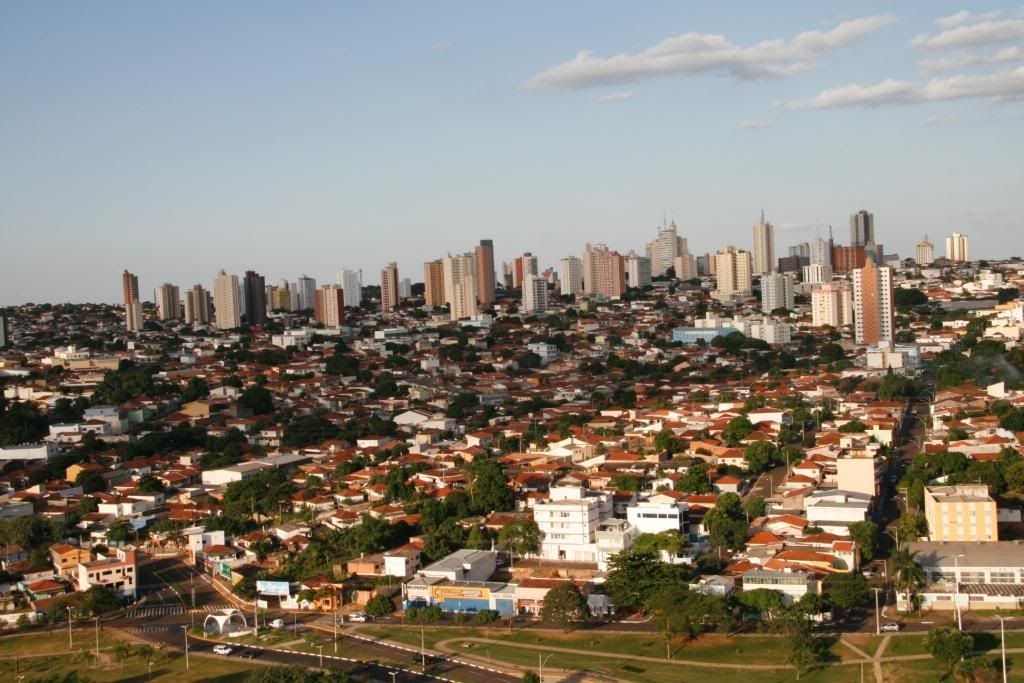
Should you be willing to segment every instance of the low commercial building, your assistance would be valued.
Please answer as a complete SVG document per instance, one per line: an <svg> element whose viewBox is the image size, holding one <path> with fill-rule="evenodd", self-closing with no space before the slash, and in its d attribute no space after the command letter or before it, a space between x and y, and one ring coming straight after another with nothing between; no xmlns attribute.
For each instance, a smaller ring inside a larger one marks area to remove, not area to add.
<svg viewBox="0 0 1024 683"><path fill-rule="evenodd" d="M958 604L961 610L977 609L982 610L1007 609L1018 610L1024 608L1024 543L1018 541L988 542L981 541L953 542L921 541L908 544L925 576L925 587L916 594L923 609L954 610ZM897 591L898 609L906 609L906 594Z"/></svg>

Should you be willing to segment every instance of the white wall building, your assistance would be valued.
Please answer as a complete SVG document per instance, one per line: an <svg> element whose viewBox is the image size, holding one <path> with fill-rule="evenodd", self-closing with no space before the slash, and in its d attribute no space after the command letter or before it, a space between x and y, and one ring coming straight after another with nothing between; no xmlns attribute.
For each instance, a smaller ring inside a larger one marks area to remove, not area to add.
<svg viewBox="0 0 1024 683"><path fill-rule="evenodd" d="M762 311L767 313L780 308L791 310L795 308L794 294L795 278L791 273L766 273L761 278L762 304Z"/></svg>

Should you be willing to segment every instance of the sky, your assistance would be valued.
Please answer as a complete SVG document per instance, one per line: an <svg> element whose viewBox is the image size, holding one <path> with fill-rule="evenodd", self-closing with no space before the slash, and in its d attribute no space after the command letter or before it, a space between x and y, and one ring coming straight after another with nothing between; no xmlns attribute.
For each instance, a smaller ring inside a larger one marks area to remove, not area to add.
<svg viewBox="0 0 1024 683"><path fill-rule="evenodd" d="M364 283L378 284L381 266L396 260L401 277L422 281L422 261L469 250L482 238L493 238L498 263L530 250L544 268L596 241L639 254L665 218L675 221L695 254L751 244L751 226L763 210L776 227L776 253L833 229L837 242L847 243L849 214L864 208L876 214L876 240L905 257L926 233L941 254L946 234L967 233L975 259L1024 253L1024 4L944 2L541 2L243 2L30 1L0 3L0 303L119 301L121 270L137 273L145 300L160 283L210 286L217 270L262 272L270 283L307 273L323 284L344 267L364 270Z"/></svg>

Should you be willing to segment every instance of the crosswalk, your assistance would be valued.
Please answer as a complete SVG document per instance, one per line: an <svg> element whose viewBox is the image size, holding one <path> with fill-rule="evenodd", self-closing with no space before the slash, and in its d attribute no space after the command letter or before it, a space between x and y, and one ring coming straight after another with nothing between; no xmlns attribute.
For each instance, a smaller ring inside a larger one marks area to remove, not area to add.
<svg viewBox="0 0 1024 683"><path fill-rule="evenodd" d="M132 626L122 629L132 633L140 634L145 633L152 633L174 631L182 629L180 625L162 624L158 624L154 625L142 625Z"/></svg>
<svg viewBox="0 0 1024 683"><path fill-rule="evenodd" d="M227 602L217 603L194 608L187 608L179 604L168 604L142 605L130 608L127 613L129 619L174 615L187 613L198 614L207 614L211 612L234 607L235 606Z"/></svg>

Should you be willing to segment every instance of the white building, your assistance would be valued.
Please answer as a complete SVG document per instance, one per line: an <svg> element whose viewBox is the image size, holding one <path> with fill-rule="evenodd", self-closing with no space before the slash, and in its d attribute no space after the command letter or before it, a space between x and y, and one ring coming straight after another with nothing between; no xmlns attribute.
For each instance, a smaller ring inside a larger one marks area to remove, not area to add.
<svg viewBox="0 0 1024 683"><path fill-rule="evenodd" d="M547 294L547 283L544 278L533 274L529 274L524 277L522 285L522 307L524 313L532 313L541 312L547 309L548 305Z"/></svg>
<svg viewBox="0 0 1024 683"><path fill-rule="evenodd" d="M831 267L832 263L831 258L831 241L818 238L809 243L809 261L811 265L826 265Z"/></svg>
<svg viewBox="0 0 1024 683"><path fill-rule="evenodd" d="M750 297L752 291L751 268L751 256L749 252L730 246L724 250L720 251L713 257L716 280L716 289L713 295L716 299L727 300L739 297Z"/></svg>
<svg viewBox="0 0 1024 683"><path fill-rule="evenodd" d="M337 276L337 283L341 285L343 289L344 303L346 307L358 308L362 300L362 272L348 269L343 269Z"/></svg>
<svg viewBox="0 0 1024 683"><path fill-rule="evenodd" d="M650 268L653 276L663 276L669 268L673 267L676 257L689 253L686 239L678 236L676 224L673 222L659 230L658 237L647 245L647 257L650 262ZM631 281L630 286L638 287Z"/></svg>
<svg viewBox="0 0 1024 683"><path fill-rule="evenodd" d="M296 281L297 302L298 310L313 310L315 303L316 280L304 274Z"/></svg>
<svg viewBox="0 0 1024 683"><path fill-rule="evenodd" d="M752 274L759 275L775 272L774 231L773 225L765 220L764 212L762 211L760 221L754 224L752 229L753 235L753 249Z"/></svg>
<svg viewBox="0 0 1024 683"><path fill-rule="evenodd" d="M568 256L560 260L559 265L560 294L564 295L577 296L583 292L583 276L582 263L581 259L575 256Z"/></svg>
<svg viewBox="0 0 1024 683"><path fill-rule="evenodd" d="M847 282L828 282L813 289L811 295L812 325L816 327L828 325L834 327L840 327L851 324L853 320L853 309L852 290Z"/></svg>
<svg viewBox="0 0 1024 683"><path fill-rule="evenodd" d="M808 522L812 525L822 528L824 532L847 536L849 524L866 520L871 504L871 495L838 489L832 490L817 490L806 496L804 502Z"/></svg>
<svg viewBox="0 0 1024 683"><path fill-rule="evenodd" d="M238 275L228 274L222 269L215 278L214 287L214 302L216 327L223 330L239 328L241 324L241 300Z"/></svg>
<svg viewBox="0 0 1024 683"><path fill-rule="evenodd" d="M699 276L696 258L691 254L684 254L674 258L674 269L676 278L684 281L698 278Z"/></svg>
<svg viewBox="0 0 1024 683"><path fill-rule="evenodd" d="M946 238L946 258L951 261L956 262L964 262L969 260L968 237L955 231L952 235Z"/></svg>
<svg viewBox="0 0 1024 683"><path fill-rule="evenodd" d="M652 272L651 259L631 253L625 258L626 276L629 287L636 288L643 288L652 284Z"/></svg>
<svg viewBox="0 0 1024 683"><path fill-rule="evenodd" d="M802 267L802 281L806 284L818 284L832 281L833 272L831 266L823 263L814 263Z"/></svg>
<svg viewBox="0 0 1024 683"><path fill-rule="evenodd" d="M926 266L932 264L934 261L934 245L928 240L926 235L924 239L916 245L916 255L915 262L920 266Z"/></svg>
<svg viewBox="0 0 1024 683"><path fill-rule="evenodd" d="M578 486L555 486L550 489L548 500L536 503L534 507L534 519L543 535L540 556L546 559L594 563L599 562L599 554L596 542L596 532L601 522L612 517L613 509L611 495L604 492L590 491Z"/></svg>
<svg viewBox="0 0 1024 683"><path fill-rule="evenodd" d="M666 500L645 500L634 503L626 508L627 521L635 527L639 533L657 534L666 531L679 531L685 535L688 506L685 502L668 499Z"/></svg>
<svg viewBox="0 0 1024 683"><path fill-rule="evenodd" d="M56 444L50 443L37 443L3 447L0 447L0 462L20 460L27 461L46 461L56 456L58 452L58 448Z"/></svg>
<svg viewBox="0 0 1024 683"><path fill-rule="evenodd" d="M76 578L76 587L79 592L83 592L94 586L105 586L119 596L136 598L138 587L136 557L134 548L115 548L112 556L105 557L97 560L78 564Z"/></svg>
<svg viewBox="0 0 1024 683"><path fill-rule="evenodd" d="M164 283L155 291L155 297L158 308L158 316L161 321L175 320L179 318L181 313L180 292L178 287L168 283Z"/></svg>
<svg viewBox="0 0 1024 683"><path fill-rule="evenodd" d="M473 253L467 253L460 255L448 255L442 258L445 299L450 308L450 316L453 321L473 317L477 312L477 301L476 270L475 257Z"/></svg>
<svg viewBox="0 0 1024 683"><path fill-rule="evenodd" d="M795 308L794 294L795 278L791 273L767 273L761 277L762 303L762 311L767 313L780 308L791 310Z"/></svg>

